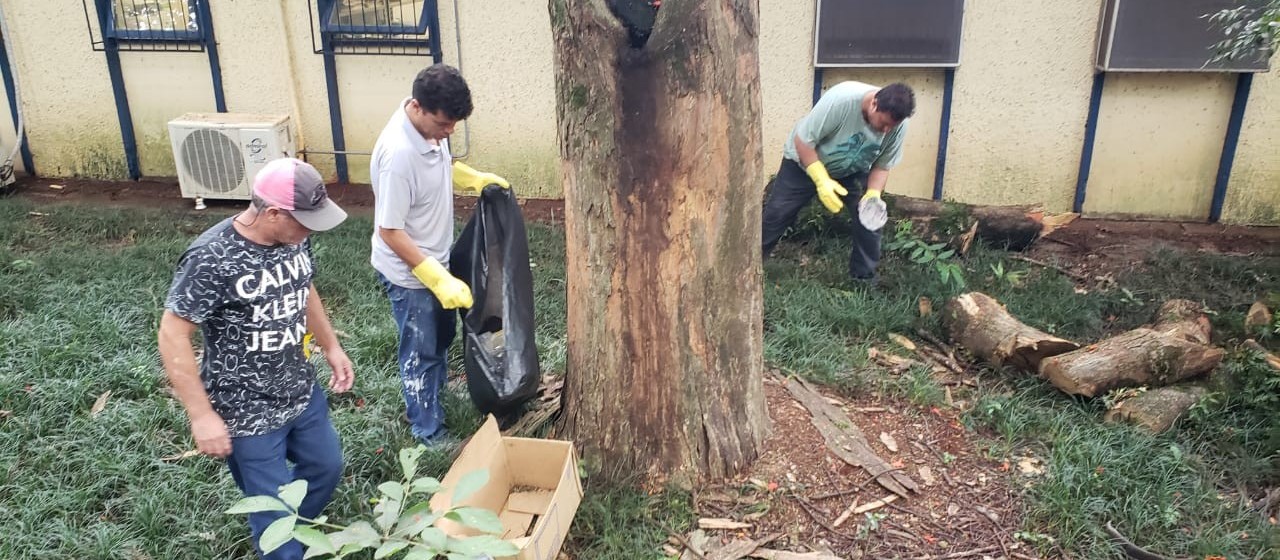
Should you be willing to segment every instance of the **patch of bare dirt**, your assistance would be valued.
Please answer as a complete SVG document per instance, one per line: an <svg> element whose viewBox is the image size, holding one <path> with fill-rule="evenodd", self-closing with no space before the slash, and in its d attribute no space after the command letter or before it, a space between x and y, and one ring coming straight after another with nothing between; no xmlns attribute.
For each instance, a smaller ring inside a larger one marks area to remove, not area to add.
<svg viewBox="0 0 1280 560"><path fill-rule="evenodd" d="M729 484L703 489L694 495L699 517L729 519L752 524L750 528L736 531L710 531L718 540L755 539L779 533L783 534L767 547L795 551L826 551L844 558L939 558L970 551L975 558L1035 558L1035 552L1012 536L1021 526L1020 486L1035 478L1036 464L1030 461L1021 468L986 458L968 440L955 410L934 408L924 410L896 398L878 397L849 402L827 395L828 401L839 406L859 428L878 455L919 483L919 492L861 514L843 513L892 495L861 468L851 466L832 453L811 420L810 412L774 381L766 381L766 394L773 425L772 435L750 473Z"/></svg>

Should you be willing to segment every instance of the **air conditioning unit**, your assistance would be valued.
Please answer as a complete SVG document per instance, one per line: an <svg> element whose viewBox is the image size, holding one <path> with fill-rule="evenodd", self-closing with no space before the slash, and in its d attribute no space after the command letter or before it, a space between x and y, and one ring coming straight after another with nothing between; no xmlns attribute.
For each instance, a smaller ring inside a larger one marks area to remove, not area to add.
<svg viewBox="0 0 1280 560"><path fill-rule="evenodd" d="M203 207L203 198L247 200L251 198L252 182L257 172L269 161L283 157L294 157L296 150L288 116L259 115L226 113L188 113L169 122L168 126L182 197L196 199L197 210Z"/></svg>

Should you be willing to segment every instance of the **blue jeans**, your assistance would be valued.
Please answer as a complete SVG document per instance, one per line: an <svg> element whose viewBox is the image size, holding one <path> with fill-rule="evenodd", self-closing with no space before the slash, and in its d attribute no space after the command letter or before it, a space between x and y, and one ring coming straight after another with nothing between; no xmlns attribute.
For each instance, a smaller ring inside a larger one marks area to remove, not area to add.
<svg viewBox="0 0 1280 560"><path fill-rule="evenodd" d="M799 164L783 157L777 175L767 188L769 196L762 209L762 255L767 258L788 228L794 223L799 213L816 195L816 185ZM848 269L850 277L856 280L874 280L881 255L881 230L871 231L866 229L857 217L857 207L859 199L866 188L867 174L863 173L836 179L850 194L843 198L847 209L852 213L851 230L852 245Z"/></svg>
<svg viewBox="0 0 1280 560"><path fill-rule="evenodd" d="M314 519L320 515L341 478L343 467L342 453L337 434L329 418L327 398L318 384L314 388L310 403L301 415L281 428L265 434L232 438L232 452L226 461L234 480L245 496L262 495L277 496L279 487L299 479L308 480L307 493L299 509L299 515ZM262 512L248 515L254 545L260 557L269 560L301 560L304 548L296 541L291 541L265 556L258 547L259 538L265 529L285 512ZM294 468L290 471L286 462L293 462Z"/></svg>
<svg viewBox="0 0 1280 560"><path fill-rule="evenodd" d="M453 340L456 328L456 312L444 309L434 293L425 288L415 289L402 287L391 283L379 272L378 276L388 295L393 315L399 330L398 360L407 417L413 436L424 443L430 443L432 438L444 433L444 413L439 393L447 381L447 351Z"/></svg>

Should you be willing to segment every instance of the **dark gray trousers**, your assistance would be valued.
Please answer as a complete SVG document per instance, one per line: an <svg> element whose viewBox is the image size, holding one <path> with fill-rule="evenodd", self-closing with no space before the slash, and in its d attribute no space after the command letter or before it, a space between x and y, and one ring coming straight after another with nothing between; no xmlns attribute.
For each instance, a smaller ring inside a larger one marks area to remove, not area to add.
<svg viewBox="0 0 1280 560"><path fill-rule="evenodd" d="M784 233L795 221L800 210L816 197L816 186L799 164L783 157L778 173L767 189L769 194L763 208L762 249L763 256L767 258ZM867 230L856 217L857 203L865 189L866 174L857 174L836 180L851 193L845 197L845 211L853 213L851 237L852 247L849 264L849 275L857 280L873 280L881 254L881 232Z"/></svg>

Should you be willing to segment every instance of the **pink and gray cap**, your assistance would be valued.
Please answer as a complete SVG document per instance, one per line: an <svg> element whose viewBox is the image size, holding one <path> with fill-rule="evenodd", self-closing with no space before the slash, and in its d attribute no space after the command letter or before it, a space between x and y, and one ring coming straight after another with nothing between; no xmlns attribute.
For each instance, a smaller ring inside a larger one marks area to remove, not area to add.
<svg viewBox="0 0 1280 560"><path fill-rule="evenodd" d="M302 225L312 231L324 231L334 228L346 219L347 213L328 197L323 179L312 165L294 158L284 158L271 161L259 171L254 180L253 194L269 205L289 212Z"/></svg>

